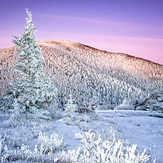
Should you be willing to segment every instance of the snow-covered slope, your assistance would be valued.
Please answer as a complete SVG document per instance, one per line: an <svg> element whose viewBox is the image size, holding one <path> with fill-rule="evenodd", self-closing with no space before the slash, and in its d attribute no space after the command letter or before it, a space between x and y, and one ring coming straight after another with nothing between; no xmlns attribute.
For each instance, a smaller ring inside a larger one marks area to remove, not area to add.
<svg viewBox="0 0 163 163"><path fill-rule="evenodd" d="M45 69L50 76L51 76L59 90L59 96L60 106L64 105L70 93L72 94L75 101L78 105L83 106L88 105L90 100L93 96L97 96L101 105L107 105L107 107L111 107L121 103L124 98L135 100L136 99L140 100L147 97L147 96L155 91L160 89L162 83L161 79L163 78L163 65L161 65L139 58L120 53L112 53L105 51L100 50L84 45L80 43L69 41L62 41L54 40L52 41L43 41L38 43L45 58ZM14 60L17 57L13 54L14 50L14 46L13 48L4 49L0 49L0 93L2 97L5 89L10 86L8 82L14 78L17 78L15 73L13 72Z"/></svg>

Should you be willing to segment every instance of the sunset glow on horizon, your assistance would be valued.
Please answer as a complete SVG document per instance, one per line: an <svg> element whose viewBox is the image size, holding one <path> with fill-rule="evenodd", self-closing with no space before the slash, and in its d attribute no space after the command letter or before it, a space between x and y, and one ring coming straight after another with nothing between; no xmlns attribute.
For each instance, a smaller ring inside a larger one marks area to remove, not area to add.
<svg viewBox="0 0 163 163"><path fill-rule="evenodd" d="M0 48L7 48L13 46L12 39L13 39L12 35L19 36L23 34L24 30L23 26L27 25L25 21L26 16L25 8L27 8L32 12L33 18L33 22L37 30L36 35L36 41L51 40L69 40L78 42L111 52L120 52L150 60L158 63L163 64L163 0L97 0L25 0L1 0L0 11Z"/></svg>

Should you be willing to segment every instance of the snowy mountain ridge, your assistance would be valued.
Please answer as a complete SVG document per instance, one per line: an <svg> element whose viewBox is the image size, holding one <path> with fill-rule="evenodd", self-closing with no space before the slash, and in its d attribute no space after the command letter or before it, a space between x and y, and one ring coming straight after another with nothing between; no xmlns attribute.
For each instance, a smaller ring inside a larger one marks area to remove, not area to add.
<svg viewBox="0 0 163 163"><path fill-rule="evenodd" d="M156 63L139 58L134 57L126 54L118 53L113 53L97 49L80 43L69 41L53 40L48 41L41 41L37 43L41 48L42 53L45 59L44 67L49 76L51 76L59 91L59 102L61 107L65 104L70 93L72 94L75 102L80 106L87 106L89 103L91 98L95 96L98 98L100 105L107 105L107 107L115 106L121 103L124 99L137 100L135 99L141 100L145 98L154 91L159 90L162 86L163 70L163 66ZM9 81L18 76L13 72L14 61L16 57L14 53L15 49L13 46L12 48L0 49L0 82L1 86L0 91L1 96L3 95L4 91L9 85Z"/></svg>

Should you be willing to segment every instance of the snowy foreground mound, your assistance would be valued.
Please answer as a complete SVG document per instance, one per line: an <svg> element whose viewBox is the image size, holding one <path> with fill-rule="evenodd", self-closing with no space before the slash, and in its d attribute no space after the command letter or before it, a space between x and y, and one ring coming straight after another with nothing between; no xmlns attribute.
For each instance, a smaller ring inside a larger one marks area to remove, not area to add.
<svg viewBox="0 0 163 163"><path fill-rule="evenodd" d="M106 162L116 163L127 162L131 162L135 163L140 162L155 162L156 160L161 163L163 160L163 138L163 122L162 118L152 117L153 113L149 112L137 111L111 110L99 110L92 113L85 113L80 115L78 120L68 123L62 117L63 112L57 112L59 118L61 119L48 121L32 121L22 120L22 122L12 121L9 120L9 115L1 113L0 116L0 156L1 162L53 162L90 162L88 163L97 162L101 163Z"/></svg>

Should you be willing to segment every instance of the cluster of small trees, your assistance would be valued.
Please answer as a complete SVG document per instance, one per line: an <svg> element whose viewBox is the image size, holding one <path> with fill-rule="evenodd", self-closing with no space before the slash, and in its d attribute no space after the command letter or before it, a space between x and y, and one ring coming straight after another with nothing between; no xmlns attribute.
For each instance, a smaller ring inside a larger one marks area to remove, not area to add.
<svg viewBox="0 0 163 163"><path fill-rule="evenodd" d="M55 76L53 80L57 85L59 92L59 98L60 102L64 105L67 99L70 91L74 97L75 102L80 106L88 106L89 100L94 96L98 96L101 105L105 105L114 106L121 103L125 97L133 99L134 98L142 99L148 96L153 90L158 89L160 85L154 77L150 80L146 77L150 74L145 72L145 66L142 67L143 70L140 76L140 69L134 69L135 66L133 62L130 66L130 70L126 71L127 66L121 68L119 67L118 58L115 58L116 54L107 53L96 49L90 50L90 47L86 48L84 45L67 41L47 41L39 44L41 47L43 54L49 54L44 56L47 62L46 66L51 76ZM155 71L158 71L158 82L161 77L160 69L157 65ZM150 65L146 63L146 67ZM127 58L126 60L127 64L128 62ZM137 72L132 72L133 70ZM151 68L153 65L151 64ZM118 57L123 54L119 55Z"/></svg>
<svg viewBox="0 0 163 163"><path fill-rule="evenodd" d="M163 89L162 89L158 92L156 92L150 96L150 97L146 99L144 106L141 107L144 109L149 110L156 111L160 113L163 113ZM158 115L161 116L161 115L162 114Z"/></svg>

